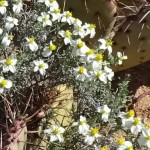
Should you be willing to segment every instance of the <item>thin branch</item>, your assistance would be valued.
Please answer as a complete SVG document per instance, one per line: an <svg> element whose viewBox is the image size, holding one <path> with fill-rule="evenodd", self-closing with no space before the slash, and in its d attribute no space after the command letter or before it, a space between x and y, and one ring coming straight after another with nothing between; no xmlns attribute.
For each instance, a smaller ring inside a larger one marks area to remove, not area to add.
<svg viewBox="0 0 150 150"><path fill-rule="evenodd" d="M33 93L33 88L29 97L25 108L23 112L23 117L28 107Z"/></svg>

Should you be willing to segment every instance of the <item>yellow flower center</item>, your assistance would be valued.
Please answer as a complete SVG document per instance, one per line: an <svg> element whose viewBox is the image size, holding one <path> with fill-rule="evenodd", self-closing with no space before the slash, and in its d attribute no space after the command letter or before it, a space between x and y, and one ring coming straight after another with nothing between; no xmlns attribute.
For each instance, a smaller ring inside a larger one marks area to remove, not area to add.
<svg viewBox="0 0 150 150"><path fill-rule="evenodd" d="M105 114L106 112L107 111L103 110L102 109L101 114Z"/></svg>
<svg viewBox="0 0 150 150"><path fill-rule="evenodd" d="M98 78L102 75L102 71L97 71L96 74L97 79ZM101 113L102 113L102 112L101 111Z"/></svg>
<svg viewBox="0 0 150 150"><path fill-rule="evenodd" d="M0 6L5 6L5 1L0 1Z"/></svg>
<svg viewBox="0 0 150 150"><path fill-rule="evenodd" d="M150 136L146 136L145 139L150 141Z"/></svg>
<svg viewBox="0 0 150 150"><path fill-rule="evenodd" d="M52 51L56 50L57 46L53 44L52 44L50 45L49 46L49 50Z"/></svg>
<svg viewBox="0 0 150 150"><path fill-rule="evenodd" d="M134 114L134 110L129 110L126 114L126 116L127 118L134 117L135 113Z"/></svg>
<svg viewBox="0 0 150 150"><path fill-rule="evenodd" d="M49 0L51 3L57 0Z"/></svg>
<svg viewBox="0 0 150 150"><path fill-rule="evenodd" d="M84 42L79 42L77 45L78 49L82 48L84 46Z"/></svg>
<svg viewBox="0 0 150 150"><path fill-rule="evenodd" d="M61 12L61 9L55 9L54 12L56 14Z"/></svg>
<svg viewBox="0 0 150 150"><path fill-rule="evenodd" d="M122 56L120 57L119 58L120 61L124 60L124 57Z"/></svg>
<svg viewBox="0 0 150 150"><path fill-rule="evenodd" d="M113 45L113 41L111 40L107 40L106 42L106 46L112 46Z"/></svg>
<svg viewBox="0 0 150 150"><path fill-rule="evenodd" d="M92 54L94 54L94 49L90 49L86 52L86 56L88 56Z"/></svg>
<svg viewBox="0 0 150 150"><path fill-rule="evenodd" d="M90 28L89 26L90 29L95 29L96 27L96 25L94 24L90 24Z"/></svg>
<svg viewBox="0 0 150 150"><path fill-rule="evenodd" d="M78 32L82 31L82 27L78 27L77 30Z"/></svg>
<svg viewBox="0 0 150 150"><path fill-rule="evenodd" d="M123 138L119 138L117 142L119 146L120 145L123 145L125 141L125 139Z"/></svg>
<svg viewBox="0 0 150 150"><path fill-rule="evenodd" d="M106 145L102 147L101 146L101 150L108 150L108 146Z"/></svg>
<svg viewBox="0 0 150 150"><path fill-rule="evenodd" d="M10 40L13 40L14 35L13 37L13 35L8 35L8 39Z"/></svg>
<svg viewBox="0 0 150 150"><path fill-rule="evenodd" d="M80 121L79 124L80 125L86 124L86 121Z"/></svg>
<svg viewBox="0 0 150 150"><path fill-rule="evenodd" d="M46 22L48 19L49 18L43 17L42 20L42 22Z"/></svg>
<svg viewBox="0 0 150 150"><path fill-rule="evenodd" d="M44 64L39 64L39 68L42 69L46 68L45 67L45 64L43 63Z"/></svg>
<svg viewBox="0 0 150 150"><path fill-rule="evenodd" d="M83 74L85 70L85 68L81 66L80 65L78 73L81 74Z"/></svg>
<svg viewBox="0 0 150 150"><path fill-rule="evenodd" d="M35 41L34 37L30 37L32 38L29 38L29 43L33 43Z"/></svg>
<svg viewBox="0 0 150 150"><path fill-rule="evenodd" d="M72 13L68 11L66 14L66 18L72 17Z"/></svg>
<svg viewBox="0 0 150 150"><path fill-rule="evenodd" d="M134 124L135 126L139 124L140 123L140 119L138 118L134 118Z"/></svg>
<svg viewBox="0 0 150 150"><path fill-rule="evenodd" d="M5 87L7 84L7 80L3 79L0 83L0 87Z"/></svg>
<svg viewBox="0 0 150 150"><path fill-rule="evenodd" d="M96 54L96 61L99 61L103 59L103 54Z"/></svg>
<svg viewBox="0 0 150 150"><path fill-rule="evenodd" d="M70 38L72 34L68 29L65 33L65 37Z"/></svg>
<svg viewBox="0 0 150 150"><path fill-rule="evenodd" d="M147 129L150 129L150 125L145 125L146 130Z"/></svg>
<svg viewBox="0 0 150 150"><path fill-rule="evenodd" d="M125 149L126 150L133 150L133 146L130 146Z"/></svg>
<svg viewBox="0 0 150 150"><path fill-rule="evenodd" d="M99 133L99 129L96 127L95 127L90 130L90 134L93 136Z"/></svg>
<svg viewBox="0 0 150 150"><path fill-rule="evenodd" d="M80 20L76 18L75 20L74 18L74 23L78 23L76 22Z"/></svg>
<svg viewBox="0 0 150 150"><path fill-rule="evenodd" d="M19 0L15 1L15 5L16 4L22 3L22 0Z"/></svg>
<svg viewBox="0 0 150 150"><path fill-rule="evenodd" d="M14 24L15 23L15 19L14 19L10 22Z"/></svg>
<svg viewBox="0 0 150 150"><path fill-rule="evenodd" d="M11 65L13 62L11 58L7 58L9 59L6 59L6 65Z"/></svg>
<svg viewBox="0 0 150 150"><path fill-rule="evenodd" d="M54 128L53 134L56 135L60 133L60 131L57 127L55 130Z"/></svg>

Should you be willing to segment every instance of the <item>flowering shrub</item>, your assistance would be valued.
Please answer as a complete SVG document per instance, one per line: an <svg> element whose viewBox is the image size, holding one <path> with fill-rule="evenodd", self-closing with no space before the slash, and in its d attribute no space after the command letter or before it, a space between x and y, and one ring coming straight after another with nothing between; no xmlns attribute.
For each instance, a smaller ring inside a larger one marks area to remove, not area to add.
<svg viewBox="0 0 150 150"><path fill-rule="evenodd" d="M35 112L38 102L41 110L46 103L49 103L44 101L44 91L49 88L51 89L60 84L66 84L74 88L74 100L77 104L77 110L71 114L75 121L66 127L62 127L58 124L50 125L47 123L44 132L49 137L49 150L55 147L59 149L98 149L105 150L109 149L126 150L138 149L141 145L144 146L150 147L150 128L143 124L141 118L135 117L134 111L130 109L127 113L119 111L123 107L128 99L127 82L126 80L119 84L119 87L115 92L112 88L111 82L114 76L112 65L121 65L124 59L128 57L118 51L117 56L112 56L112 46L113 42L109 39L98 39L97 44L93 45L85 44L84 37L93 38L96 34L95 30L96 26L94 24L82 23L82 21L73 17L71 12L67 11L62 12L56 0L38 0L34 2L33 7L31 7L20 0L11 0L13 1L0 0L0 54L1 58L0 65L1 72L0 79L0 90L2 101L10 105L14 118L21 118L20 115L24 115L26 110L30 116ZM123 137L117 138L112 134L119 129L125 131L127 134L126 139ZM32 99L24 103L23 98L26 99L30 91ZM13 117L9 117L9 122L13 122Z"/></svg>

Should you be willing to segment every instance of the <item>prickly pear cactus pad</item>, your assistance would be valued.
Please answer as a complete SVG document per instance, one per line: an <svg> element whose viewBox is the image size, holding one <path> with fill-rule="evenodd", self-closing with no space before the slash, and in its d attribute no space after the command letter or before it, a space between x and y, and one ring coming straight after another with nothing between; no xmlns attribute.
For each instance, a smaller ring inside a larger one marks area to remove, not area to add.
<svg viewBox="0 0 150 150"><path fill-rule="evenodd" d="M61 1L63 0L58 0L63 10L70 10L73 14L74 16L79 18L80 19L84 22L88 22L96 24L96 35L94 39L84 39L91 43L95 44L94 43L100 36L100 35L105 37L106 38L113 38L114 44L113 48L114 52L115 53L120 50L124 52L128 57L128 61L127 61L122 65L118 67L115 68L116 71L127 69L147 61L150 59L150 55L149 46L150 42L149 40L150 30L149 23L150 25L149 18L150 20L149 11L149 2L148 2L144 0L135 0L131 1L123 0L115 1L117 0L81 0L83 1L75 0L67 0Z"/></svg>
<svg viewBox="0 0 150 150"><path fill-rule="evenodd" d="M6 133L6 136L4 144L3 150L25 150L27 139L27 128L26 123L25 123L21 120L22 121L16 120L15 123L15 127L10 127L8 135ZM6 137L9 136L9 138Z"/></svg>
<svg viewBox="0 0 150 150"><path fill-rule="evenodd" d="M1 116L0 121L0 150L92 150L101 149L120 150L124 149L129 150L139 150L144 146L150 148L150 125L147 127L142 118L138 117L133 108L127 106L132 103L133 97L129 88L130 76L124 74L123 78L116 76L122 71L114 73L116 66L116 71L128 68L138 64L142 57L145 62L149 57L149 34L150 24L149 26L150 3L142 0L134 0L130 3L124 0L59 0L60 4L55 0L0 0L0 109ZM125 132L125 137L115 137L113 133L119 130ZM126 74L129 69L124 71ZM125 61L126 63L122 66Z"/></svg>
<svg viewBox="0 0 150 150"><path fill-rule="evenodd" d="M116 3L114 1L98 0L65 0L67 1L62 0L58 0L58 2L63 10L68 10L72 12L74 17L76 17L80 19L81 21L86 22L93 24L96 24L96 33L97 33L94 40L92 39L89 40L91 41L97 41L95 40L101 36L99 35L104 35L106 30L112 21L117 11Z"/></svg>
<svg viewBox="0 0 150 150"><path fill-rule="evenodd" d="M149 50L150 44L150 15L148 10L150 9L149 5L148 7L143 7L138 13L127 18L125 22L123 24L118 30L118 31L113 39L114 41L114 52L118 50L122 50L128 57L128 61L125 62L122 66L118 66L117 69L117 70L121 70L135 66L147 61L150 60L150 48Z"/></svg>

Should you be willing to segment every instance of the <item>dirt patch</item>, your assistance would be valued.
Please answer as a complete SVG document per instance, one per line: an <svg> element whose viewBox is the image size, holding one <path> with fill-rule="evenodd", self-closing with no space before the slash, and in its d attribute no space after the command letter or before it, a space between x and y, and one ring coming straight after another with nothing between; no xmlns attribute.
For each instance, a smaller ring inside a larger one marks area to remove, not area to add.
<svg viewBox="0 0 150 150"><path fill-rule="evenodd" d="M144 118L144 122L150 124L150 87L142 86L138 88L135 94L135 97L136 101L134 105L134 109L138 117L139 116L141 117Z"/></svg>
<svg viewBox="0 0 150 150"><path fill-rule="evenodd" d="M150 125L150 61L147 62L132 68L116 73L116 75L115 86L117 83L118 77L121 77L122 80L125 76L125 74L130 74L131 76L131 80L129 84L129 90L133 96L133 99L131 104L129 104L129 107L134 109L137 115L143 118L145 123L149 123Z"/></svg>

